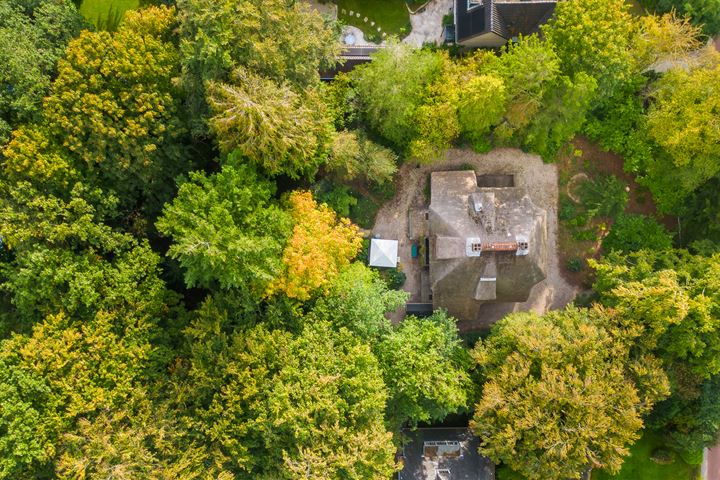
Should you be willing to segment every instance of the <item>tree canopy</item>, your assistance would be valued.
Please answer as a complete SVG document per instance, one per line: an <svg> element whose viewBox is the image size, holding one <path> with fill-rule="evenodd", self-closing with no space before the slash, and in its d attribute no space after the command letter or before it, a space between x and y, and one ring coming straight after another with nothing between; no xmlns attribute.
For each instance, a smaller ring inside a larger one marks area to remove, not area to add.
<svg viewBox="0 0 720 480"><path fill-rule="evenodd" d="M0 76L0 146L9 140L11 130L25 123L31 123L40 119L41 115L42 100L48 93L52 80L56 74L56 62L61 57L68 42L79 34L85 24L81 16L70 1L46 1L24 2L17 0L7 0L0 5L0 62L3 66Z"/></svg>
<svg viewBox="0 0 720 480"><path fill-rule="evenodd" d="M229 162L218 173L210 176L199 172L190 174L190 181L181 185L175 199L166 205L157 225L158 231L174 240L167 254L179 261L185 272L185 281L188 286L212 286L216 284L222 288L243 287L258 295L281 273L280 255L291 230L291 218L271 199L275 191L275 185L261 177L250 167L242 164L234 166Z"/></svg>
<svg viewBox="0 0 720 480"><path fill-rule="evenodd" d="M639 437L638 431L643 427L642 417L659 398L649 390L641 390L628 371L629 348L597 324L594 318L603 312L582 310L571 307L565 310L550 312L542 316L531 313L511 314L496 324L490 337L476 346L473 353L484 381L471 426L481 439L480 451L496 462L502 462L529 479L555 479L580 478L581 473L589 468L602 468L617 472L628 451L628 445ZM664 391L661 380L654 390Z"/></svg>

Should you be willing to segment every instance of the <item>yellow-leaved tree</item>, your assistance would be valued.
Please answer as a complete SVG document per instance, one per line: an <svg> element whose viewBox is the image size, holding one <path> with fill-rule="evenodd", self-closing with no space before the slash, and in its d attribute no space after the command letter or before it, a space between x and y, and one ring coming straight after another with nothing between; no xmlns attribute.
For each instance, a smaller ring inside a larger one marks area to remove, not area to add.
<svg viewBox="0 0 720 480"><path fill-rule="evenodd" d="M283 253L284 272L268 289L267 294L283 293L289 297L303 301L308 300L315 291L326 285L337 276L341 268L347 265L358 253L361 247L361 238L358 232L358 227L345 218L338 218L334 211L325 204L317 204L309 191L296 191L291 193L288 200L290 213L295 223L293 231Z"/></svg>

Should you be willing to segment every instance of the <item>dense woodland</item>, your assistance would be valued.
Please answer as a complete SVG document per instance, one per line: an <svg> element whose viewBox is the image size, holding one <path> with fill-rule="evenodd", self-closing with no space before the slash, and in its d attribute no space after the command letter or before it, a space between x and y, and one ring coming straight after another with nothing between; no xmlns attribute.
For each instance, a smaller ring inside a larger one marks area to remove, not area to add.
<svg viewBox="0 0 720 480"><path fill-rule="evenodd" d="M643 427L659 430L678 451L690 454L717 442L720 431L720 212L720 54L702 47L720 27L720 7L715 0L687 1L678 13L632 17L621 0L566 0L541 32L495 52L390 45L370 63L323 85L317 73L339 59L338 29L301 2L278 0L186 0L127 13L118 27L100 31L85 22L72 2L61 0L0 0L0 479L387 479L397 470L395 453L403 441L401 428L441 422L450 414L465 415L481 441L481 452L532 480L577 478L589 468L617 471ZM454 144L482 152L500 146L523 148L551 163L577 133L624 157L626 169L650 192L660 211L683 219L683 235L672 239L653 218L624 218L605 245L606 255L592 262L594 296L580 305L545 314L517 313L502 319L482 340L461 339L454 320L441 311L392 325L385 315L403 305L407 297L388 276L369 268L358 227L346 217L359 201L348 192L351 185L391 195L394 176L402 162L431 163ZM669 12L673 3L661 0L650 6ZM676 66L658 73L660 60Z"/></svg>

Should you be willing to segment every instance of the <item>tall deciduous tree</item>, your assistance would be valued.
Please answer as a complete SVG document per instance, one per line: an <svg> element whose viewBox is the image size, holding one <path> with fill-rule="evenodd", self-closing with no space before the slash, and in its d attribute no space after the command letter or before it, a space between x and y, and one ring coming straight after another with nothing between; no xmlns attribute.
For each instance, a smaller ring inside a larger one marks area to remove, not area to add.
<svg viewBox="0 0 720 480"><path fill-rule="evenodd" d="M560 148L572 139L582 127L595 95L597 85L595 79L581 72L572 79L565 76L559 77L556 83L543 99L543 107L522 133L522 143L528 149L541 155L547 159L553 158Z"/></svg>
<svg viewBox="0 0 720 480"><path fill-rule="evenodd" d="M659 61L681 61L702 47L701 34L701 29L690 23L689 19L678 17L674 11L661 16L655 15L646 15L637 19L638 29L634 51L639 71L650 67Z"/></svg>
<svg viewBox="0 0 720 480"><path fill-rule="evenodd" d="M442 311L438 311L430 317L423 319L408 317L395 329L387 334L375 349L384 373L385 381L390 391L387 414L391 424L398 426L408 422L413 425L423 422L441 421L449 414L467 407L472 388L469 373L470 359L464 346L459 339L455 321Z"/></svg>
<svg viewBox="0 0 720 480"><path fill-rule="evenodd" d="M308 300L317 290L331 282L339 273L357 254L361 247L361 239L358 232L358 227L345 218L337 218L335 212L326 205L316 203L309 191L295 191L290 194L288 202L290 215L295 223L292 233L282 255L282 262L284 266L284 273L269 287L268 294L283 293L289 297L303 301Z"/></svg>
<svg viewBox="0 0 720 480"><path fill-rule="evenodd" d="M260 76L245 68L239 68L232 73L229 84L210 82L208 86L208 100L214 116L210 120L210 126L217 136L221 149L225 152L236 150L250 161L256 163L270 174L285 174L296 178L304 174L310 176L315 173L321 161L332 130L331 122L317 91L307 89L301 94L296 93L289 85Z"/></svg>
<svg viewBox="0 0 720 480"><path fill-rule="evenodd" d="M199 172L190 174L190 182L181 185L177 197L166 205L162 216L157 223L158 231L174 240L168 251L169 256L178 260L185 271L185 281L188 286L198 286L211 287L218 284L221 288L240 287L258 295L282 272L281 258L284 244L291 230L290 219L271 199L275 192L275 185L259 176L250 166L229 162L219 173L209 176Z"/></svg>
<svg viewBox="0 0 720 480"><path fill-rule="evenodd" d="M88 189L77 183L66 201L51 195L45 195L23 182L7 190L3 188L0 203L0 236L12 255L12 259L5 268L2 288L10 294L16 321L26 327L48 315L63 311L79 319L92 318L100 309L157 317L165 313L171 297L159 277L159 259L146 242L138 241L128 234L117 233L103 223L108 212L114 210L114 199L105 197L102 191Z"/></svg>
<svg viewBox="0 0 720 480"><path fill-rule="evenodd" d="M43 97L47 95L53 77L56 73L56 62L62 55L67 43L79 33L84 24L82 17L70 1L47 1L27 2L16 0L8 0L0 4L0 64L4 66L0 71L0 146L9 140L10 131L21 124L39 120Z"/></svg>
<svg viewBox="0 0 720 480"><path fill-rule="evenodd" d="M581 473L591 467L617 471L628 452L628 445L638 438L643 425L642 417L667 388L657 364L647 363L641 366L643 379L654 379L653 385L644 385L640 390L629 368L629 346L606 331L595 320L602 312L582 310L571 307L563 311L550 312L542 316L531 313L512 314L495 325L490 336L476 347L473 353L485 381L471 426L481 440L480 451L497 462L501 461L529 479L554 479L581 478Z"/></svg>
<svg viewBox="0 0 720 480"><path fill-rule="evenodd" d="M583 72L594 77L598 84L598 93L601 97L612 93L616 87L628 79L633 70L631 43L634 31L633 19L628 12L628 6L624 0L570 0L558 3L554 16L542 29L544 34L559 56L563 72L571 76Z"/></svg>
<svg viewBox="0 0 720 480"><path fill-rule="evenodd" d="M612 254L597 262L590 262L598 277L594 287L600 294L600 301L618 311L610 326L632 341L638 354L650 352L661 358L672 384L672 396L660 405L652 418L653 425L664 430L680 447L691 450L714 444L720 432L717 421L720 411L714 407L711 400L718 388L720 329L720 291L717 280L720 269L720 255L708 257L692 255L682 250L658 251L653 249L625 255Z"/></svg>
<svg viewBox="0 0 720 480"><path fill-rule="evenodd" d="M77 424L85 419L90 421L103 412L130 409L147 396L144 384L157 375L161 368L151 343L157 331L153 322L145 318L100 312L94 318L79 322L64 314L52 315L34 327L31 335L16 335L0 344L0 402L15 397L16 417L11 424L6 424L10 437L3 436L0 478L19 478L9 473L25 473L27 478L39 478L53 470L50 462L65 454L68 447L67 438L77 442L82 434L76 431ZM0 424L5 422L5 415L0 413ZM95 456L93 462L101 459Z"/></svg>
<svg viewBox="0 0 720 480"><path fill-rule="evenodd" d="M4 432L0 444L0 479L30 478L34 473L49 463L55 452L53 443L52 420L48 418L48 400L51 392L44 380L39 376L26 372L14 365L9 365L0 359L0 429Z"/></svg>
<svg viewBox="0 0 720 480"><path fill-rule="evenodd" d="M182 143L183 123L180 117L179 93L171 79L178 74L178 51L168 39L175 22L174 8L152 7L139 12L129 12L117 33L83 31L78 38L69 43L64 58L58 62L58 75L44 104L43 125L35 131L20 131L8 147L6 169L13 178L30 180L48 177L68 169L67 164L81 173L87 183L117 194L127 209L142 208L156 211L171 193L172 179L187 168L188 162Z"/></svg>
<svg viewBox="0 0 720 480"><path fill-rule="evenodd" d="M372 62L354 70L352 75L361 101L362 111L370 126L381 135L389 140L400 149L405 149L415 136L416 126L413 120L417 110L423 103L426 88L440 75L444 61L440 54L426 50L419 50L405 44L393 44L375 54Z"/></svg>
<svg viewBox="0 0 720 480"><path fill-rule="evenodd" d="M205 84L209 81L227 82L235 69L243 66L278 83L287 81L300 89L318 84L320 68L332 66L339 55L340 49L337 34L326 22L321 15L304 2L289 2L282 0L252 0L240 2L232 0L179 0L178 4L182 55L182 84L188 96L188 105L194 121L195 134L204 131L203 121L207 114Z"/></svg>
<svg viewBox="0 0 720 480"><path fill-rule="evenodd" d="M327 166L332 175L343 181L351 181L357 179L362 179L379 185L391 181L397 170L397 156L390 150L366 138L361 134L355 131L341 131L334 136L327 162Z"/></svg>
<svg viewBox="0 0 720 480"><path fill-rule="evenodd" d="M372 343L390 332L391 328L390 321L385 315L404 305L409 296L407 292L389 289L387 285L380 277L378 273L358 261L347 266L328 286L327 291L315 304L309 316L311 321L320 320L329 321L336 328L345 327L362 338Z"/></svg>
<svg viewBox="0 0 720 480"><path fill-rule="evenodd" d="M494 136L501 142L508 142L515 132L526 127L542 108L544 96L555 84L560 72L560 60L548 42L543 42L535 36L521 38L517 43L511 43L507 45L499 56L482 56L480 68L481 73L498 77L503 80L504 88L504 96L508 102L502 124L494 132Z"/></svg>
<svg viewBox="0 0 720 480"><path fill-rule="evenodd" d="M646 175L642 182L650 188L659 207L666 211L676 207L683 198L720 172L717 158L720 153L720 130L717 126L717 117L720 110L720 87L716 81L720 72L720 53L709 53L701 65L689 70L673 69L657 82L653 94L654 101L648 112L648 134L664 151L653 159L646 167Z"/></svg>
<svg viewBox="0 0 720 480"><path fill-rule="evenodd" d="M669 250L663 251L645 250L625 255L616 253L590 263L596 273L595 290L600 293L602 303L626 313L620 316L622 329L637 337L637 341L643 350L655 353L662 358L670 371L680 364L698 378L703 379L720 373L720 288L716 280L720 271L720 256L705 257L692 255L683 250Z"/></svg>
<svg viewBox="0 0 720 480"><path fill-rule="evenodd" d="M284 479L323 478L348 478L379 479L388 478L394 471L392 435L385 430L383 416L387 393L378 364L367 345L361 343L347 329L333 330L326 322L316 322L305 327L299 336L295 337L283 331L270 331L260 327L234 335L226 351L222 351L222 362L216 365L211 362L194 363L189 381L196 376L206 385L206 378L219 376L214 384L218 386L208 407L198 412L198 426L204 434L225 456L225 462L239 478L280 478ZM200 346L215 335L212 330L206 331L198 325L193 329L194 345ZM204 370L203 365L212 366L212 371Z"/></svg>
<svg viewBox="0 0 720 480"><path fill-rule="evenodd" d="M641 0L641 4L660 13L666 13L675 10L681 15L690 17L695 25L702 26L706 34L713 35L720 32L720 0Z"/></svg>

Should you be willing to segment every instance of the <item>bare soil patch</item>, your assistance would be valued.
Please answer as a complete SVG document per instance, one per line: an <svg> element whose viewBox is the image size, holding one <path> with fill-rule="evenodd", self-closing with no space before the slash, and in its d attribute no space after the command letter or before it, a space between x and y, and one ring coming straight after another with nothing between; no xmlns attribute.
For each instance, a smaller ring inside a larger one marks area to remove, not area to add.
<svg viewBox="0 0 720 480"><path fill-rule="evenodd" d="M574 197L569 189L575 191L574 180L582 178L592 181L599 177L610 175L617 177L628 186L628 202L625 212L654 217L670 231L674 231L677 225L676 217L659 215L653 202L651 193L636 182L634 177L624 171L622 157L612 152L603 151L599 146L583 136L578 136L566 151L559 156L558 161L560 190L570 197ZM560 269L563 276L568 282L580 288L589 288L592 282L592 275L586 265L579 271L572 271L567 267L575 260L585 261L590 258L599 258L601 254L601 241L612 225L612 218L598 218L592 220L588 227L597 229L600 233L600 238L583 241L579 241L573 237L567 226L560 222L558 232L560 256Z"/></svg>

